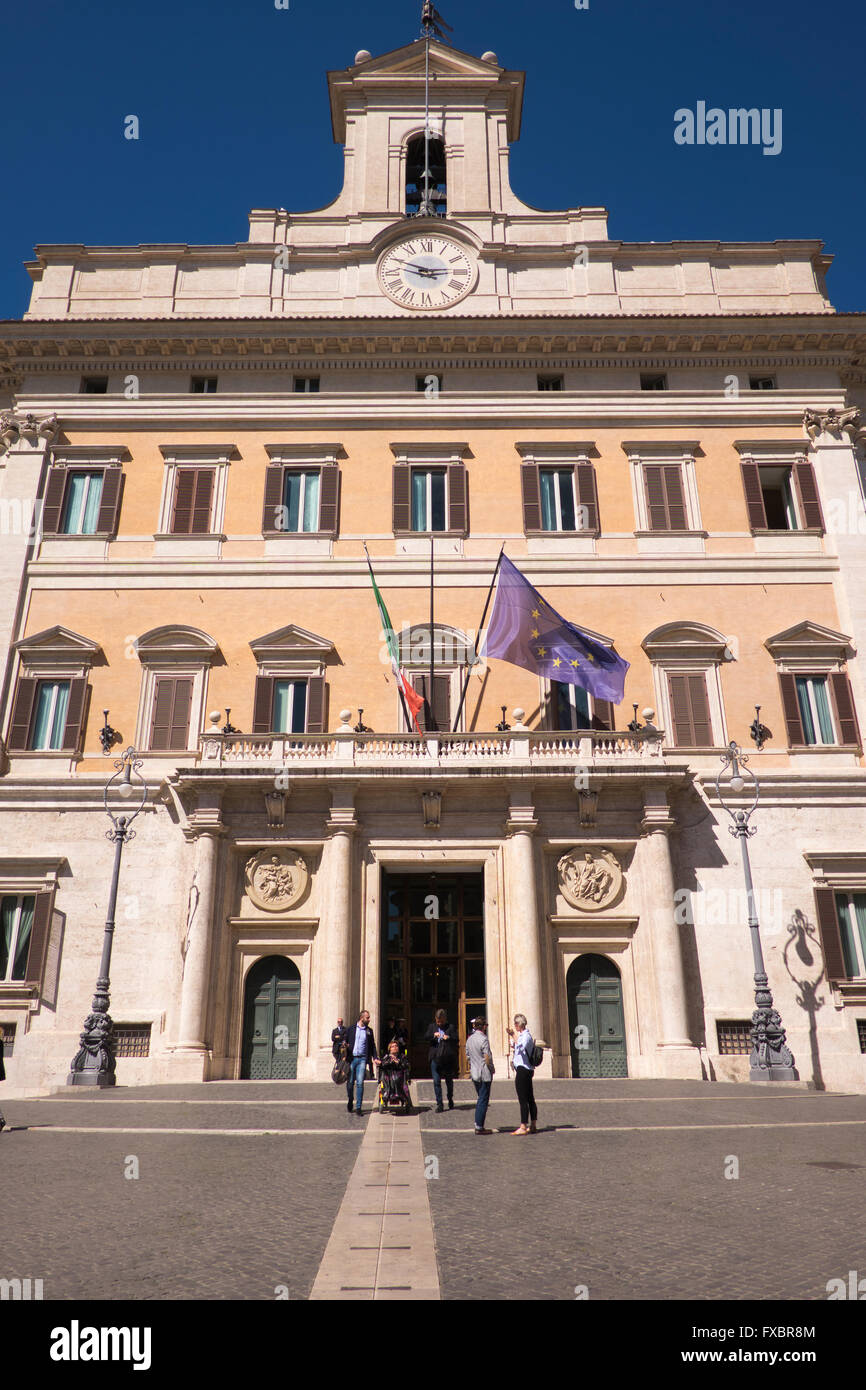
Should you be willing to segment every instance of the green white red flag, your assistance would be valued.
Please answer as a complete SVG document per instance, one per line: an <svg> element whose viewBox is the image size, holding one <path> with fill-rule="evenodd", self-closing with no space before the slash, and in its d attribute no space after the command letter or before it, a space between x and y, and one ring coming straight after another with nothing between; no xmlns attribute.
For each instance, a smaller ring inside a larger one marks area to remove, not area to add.
<svg viewBox="0 0 866 1390"><path fill-rule="evenodd" d="M424 704L424 697L412 686L400 666L398 649L389 614L376 582L369 555L364 546L372 585L379 612L381 624L388 648L393 673L406 708L409 713L417 731L422 732L417 720L417 714Z"/></svg>

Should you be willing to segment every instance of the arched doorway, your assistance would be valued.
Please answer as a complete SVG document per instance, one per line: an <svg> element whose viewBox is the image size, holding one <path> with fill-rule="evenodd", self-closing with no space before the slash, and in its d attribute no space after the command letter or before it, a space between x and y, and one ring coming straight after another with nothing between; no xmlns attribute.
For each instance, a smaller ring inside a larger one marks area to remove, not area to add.
<svg viewBox="0 0 866 1390"><path fill-rule="evenodd" d="M586 954L573 961L568 970L566 979L572 1070L573 1077L624 1077L628 1076L621 978L616 965L607 957L595 954Z"/></svg>
<svg viewBox="0 0 866 1390"><path fill-rule="evenodd" d="M241 1079L296 1079L297 1068L301 981L298 969L292 961L282 956L269 956L258 961L251 969L246 979L243 1030Z"/></svg>

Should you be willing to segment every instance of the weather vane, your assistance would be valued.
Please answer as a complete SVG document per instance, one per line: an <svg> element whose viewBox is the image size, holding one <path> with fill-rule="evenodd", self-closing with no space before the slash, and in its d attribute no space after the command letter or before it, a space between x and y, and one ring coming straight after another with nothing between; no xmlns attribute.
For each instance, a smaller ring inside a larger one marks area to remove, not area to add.
<svg viewBox="0 0 866 1390"><path fill-rule="evenodd" d="M453 28L447 24L434 6L431 0L424 0L421 19L422 31L422 36L426 38L433 36L445 40L444 30L451 33Z"/></svg>

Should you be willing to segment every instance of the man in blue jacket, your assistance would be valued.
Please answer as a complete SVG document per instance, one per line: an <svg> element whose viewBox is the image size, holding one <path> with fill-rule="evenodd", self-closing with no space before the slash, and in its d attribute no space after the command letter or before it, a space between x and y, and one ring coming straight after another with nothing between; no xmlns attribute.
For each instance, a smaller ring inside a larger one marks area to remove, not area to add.
<svg viewBox="0 0 866 1390"><path fill-rule="evenodd" d="M351 1113L353 1109L353 1090L354 1092L354 1108L358 1116L362 1114L364 1079L366 1071L369 1065L372 1075L372 1063L379 1061L373 1030L370 1026L370 1013L366 1010L362 1010L357 1023L349 1026L346 1033L347 1057L350 1064L350 1075L347 1084L347 1111Z"/></svg>

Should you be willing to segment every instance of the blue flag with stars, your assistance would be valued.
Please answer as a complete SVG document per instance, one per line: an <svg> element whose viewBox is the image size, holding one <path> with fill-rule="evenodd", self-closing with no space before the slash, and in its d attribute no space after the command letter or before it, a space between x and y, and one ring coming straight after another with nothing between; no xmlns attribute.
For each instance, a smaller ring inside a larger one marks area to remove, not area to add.
<svg viewBox="0 0 866 1390"><path fill-rule="evenodd" d="M497 588L487 635L486 655L510 662L551 680L578 685L593 695L617 704L623 700L625 676L629 663L575 625L562 618L528 581L504 554L501 560Z"/></svg>

